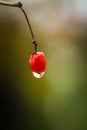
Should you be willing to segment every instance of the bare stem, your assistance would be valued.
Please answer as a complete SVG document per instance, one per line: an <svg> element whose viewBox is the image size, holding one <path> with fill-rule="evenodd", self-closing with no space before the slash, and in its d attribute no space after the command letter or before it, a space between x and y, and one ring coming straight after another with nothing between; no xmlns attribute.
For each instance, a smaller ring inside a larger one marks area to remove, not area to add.
<svg viewBox="0 0 87 130"><path fill-rule="evenodd" d="M8 6L15 7L22 7L22 3L20 2L13 3L13 2L0 1L0 5Z"/></svg>
<svg viewBox="0 0 87 130"><path fill-rule="evenodd" d="M28 26L30 30L32 38L32 42L35 46L35 53L37 50L37 45L36 41L34 37L33 31L30 23L26 13L24 9L21 7L20 8L24 14L25 17L28 24Z"/></svg>
<svg viewBox="0 0 87 130"><path fill-rule="evenodd" d="M12 7L16 7L20 8L23 13L25 17L30 31L32 39L32 42L35 46L35 53L37 50L37 44L35 39L34 36L31 25L30 26L29 18L28 18L26 13L24 9L22 7L22 3L20 2L15 2L17 3L11 2L0 1L0 5L8 6Z"/></svg>

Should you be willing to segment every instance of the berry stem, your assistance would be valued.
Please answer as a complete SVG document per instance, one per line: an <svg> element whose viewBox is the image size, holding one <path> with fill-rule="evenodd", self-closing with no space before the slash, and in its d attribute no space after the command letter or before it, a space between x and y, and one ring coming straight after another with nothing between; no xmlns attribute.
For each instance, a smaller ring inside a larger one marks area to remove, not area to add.
<svg viewBox="0 0 87 130"><path fill-rule="evenodd" d="M17 3L12 2L8 2L2 1L0 0L0 5L8 6L12 7L16 7L20 8L24 15L28 25L31 35L32 39L32 43L34 44L35 48L35 53L37 50L37 43L34 37L33 31L28 17L27 16L26 12L25 11L22 7L22 3L20 2L15 2Z"/></svg>
<svg viewBox="0 0 87 130"><path fill-rule="evenodd" d="M32 42L35 46L35 53L37 50L37 45L36 41L34 37L33 31L29 20L25 11L22 7L19 7L22 11L25 17L28 24L28 26L30 30L32 38Z"/></svg>

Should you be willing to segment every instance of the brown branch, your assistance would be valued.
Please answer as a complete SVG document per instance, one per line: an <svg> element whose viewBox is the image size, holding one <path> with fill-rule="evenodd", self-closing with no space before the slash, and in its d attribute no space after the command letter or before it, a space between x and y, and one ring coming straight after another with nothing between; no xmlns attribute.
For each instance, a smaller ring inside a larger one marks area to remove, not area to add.
<svg viewBox="0 0 87 130"><path fill-rule="evenodd" d="M22 3L20 2L15 2L17 3L11 2L0 1L0 5L8 6L12 7L16 7L20 8L23 13L25 17L30 31L32 39L32 42L35 46L35 53L37 50L37 44L35 39L34 36L31 25L30 24L29 18L28 18L26 13L24 9L22 7Z"/></svg>

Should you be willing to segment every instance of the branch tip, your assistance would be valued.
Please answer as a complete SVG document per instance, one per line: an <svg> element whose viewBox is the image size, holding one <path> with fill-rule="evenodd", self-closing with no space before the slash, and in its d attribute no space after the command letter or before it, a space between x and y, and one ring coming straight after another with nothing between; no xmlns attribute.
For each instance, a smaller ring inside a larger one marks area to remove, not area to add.
<svg viewBox="0 0 87 130"><path fill-rule="evenodd" d="M20 8L23 6L21 2L18 2Z"/></svg>

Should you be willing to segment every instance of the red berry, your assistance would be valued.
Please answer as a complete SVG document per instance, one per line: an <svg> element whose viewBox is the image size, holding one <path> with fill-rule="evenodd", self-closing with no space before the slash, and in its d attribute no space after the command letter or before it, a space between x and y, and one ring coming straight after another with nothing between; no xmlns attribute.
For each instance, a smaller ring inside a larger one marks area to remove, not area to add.
<svg viewBox="0 0 87 130"><path fill-rule="evenodd" d="M35 53L30 56L29 63L32 70L34 72L39 73L37 74L44 72L44 71L46 67L46 60L43 52L37 52Z"/></svg>

